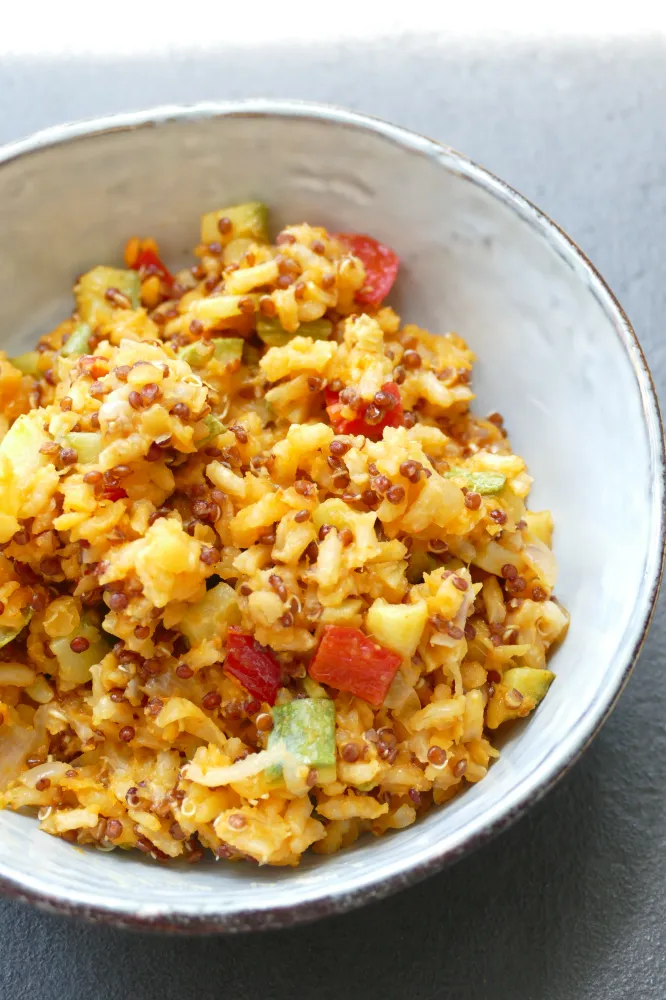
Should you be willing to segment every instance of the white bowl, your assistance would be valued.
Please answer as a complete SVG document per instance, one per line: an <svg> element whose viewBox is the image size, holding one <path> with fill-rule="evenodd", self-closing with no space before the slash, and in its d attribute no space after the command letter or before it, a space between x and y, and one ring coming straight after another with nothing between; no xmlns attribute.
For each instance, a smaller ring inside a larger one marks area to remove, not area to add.
<svg viewBox="0 0 666 1000"><path fill-rule="evenodd" d="M271 205L277 225L305 219L343 231L369 232L395 248L404 261L394 302L405 319L438 331L458 330L480 356L475 380L478 410L503 413L516 451L526 458L535 481L531 505L554 513L561 577L556 591L573 617L568 637L551 662L558 677L541 708L506 740L501 758L483 781L412 827L328 857L308 856L296 871L205 862L193 867L160 866L135 853L83 851L39 832L35 818L0 812L0 884L6 891L48 907L124 924L187 930L239 930L289 924L352 907L414 882L486 840L535 802L576 759L611 709L637 656L654 606L663 556L663 445L658 406L645 360L624 313L590 263L552 222L506 185L453 150L394 126L337 109L289 102L258 102L171 107L52 129L0 150L0 213L4 250L0 275L0 317L7 350L22 346L70 311L72 278L81 270L118 259L127 235L154 234L169 261L184 261L197 239L199 214L220 205L259 197Z"/></svg>

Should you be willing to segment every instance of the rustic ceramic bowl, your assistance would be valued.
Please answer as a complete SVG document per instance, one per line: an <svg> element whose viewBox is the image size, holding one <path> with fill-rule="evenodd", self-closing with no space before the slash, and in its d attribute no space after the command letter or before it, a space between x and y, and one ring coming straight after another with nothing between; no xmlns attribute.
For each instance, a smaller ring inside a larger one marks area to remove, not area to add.
<svg viewBox="0 0 666 1000"><path fill-rule="evenodd" d="M259 197L271 205L276 225L305 219L343 231L369 232L395 248L404 261L394 301L404 317L436 331L458 330L480 356L475 380L479 411L500 410L516 450L526 458L536 483L531 506L552 508L561 574L557 592L572 614L568 637L552 661L558 678L536 715L511 735L487 778L410 828L377 840L371 837L332 857L309 856L296 871L216 863L167 867L144 861L142 855L78 850L38 831L34 817L0 813L0 883L6 891L48 907L115 923L186 931L239 930L285 925L347 909L412 883L484 842L534 803L575 760L602 723L620 693L643 641L656 597L662 562L663 445L658 406L644 357L623 312L593 267L559 229L517 193L460 154L395 126L337 109L289 102L256 102L170 107L52 129L0 150L0 318L4 348L14 352L71 310L71 284L76 273L100 262L117 262L128 234L154 234L169 261L184 261L197 240L199 214L217 206Z"/></svg>

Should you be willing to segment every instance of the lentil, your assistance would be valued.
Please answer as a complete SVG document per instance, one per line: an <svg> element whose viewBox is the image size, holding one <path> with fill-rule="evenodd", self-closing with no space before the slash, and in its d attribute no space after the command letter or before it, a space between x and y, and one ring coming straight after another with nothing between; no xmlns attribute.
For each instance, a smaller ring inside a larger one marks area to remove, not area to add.
<svg viewBox="0 0 666 1000"><path fill-rule="evenodd" d="M422 363L422 358L418 352L410 349L403 354L402 363L403 366L410 369L417 369L421 367Z"/></svg>
<svg viewBox="0 0 666 1000"><path fill-rule="evenodd" d="M433 746L428 749L427 755L428 761L436 767L443 767L447 761L447 754L440 746Z"/></svg>
<svg viewBox="0 0 666 1000"><path fill-rule="evenodd" d="M121 835L123 831L122 823L118 820L114 818L106 820L105 836L107 840L117 840Z"/></svg>
<svg viewBox="0 0 666 1000"><path fill-rule="evenodd" d="M228 824L231 828L235 830L239 830L244 829L247 824L247 820L245 816L239 813L235 813L230 815L227 820Z"/></svg>
<svg viewBox="0 0 666 1000"><path fill-rule="evenodd" d="M255 722L256 728L261 732L269 732L273 727L273 717L268 713L262 713L257 716Z"/></svg>
<svg viewBox="0 0 666 1000"><path fill-rule="evenodd" d="M396 505L402 503L406 496L404 488L399 485L395 485L386 491L386 498L391 504Z"/></svg>

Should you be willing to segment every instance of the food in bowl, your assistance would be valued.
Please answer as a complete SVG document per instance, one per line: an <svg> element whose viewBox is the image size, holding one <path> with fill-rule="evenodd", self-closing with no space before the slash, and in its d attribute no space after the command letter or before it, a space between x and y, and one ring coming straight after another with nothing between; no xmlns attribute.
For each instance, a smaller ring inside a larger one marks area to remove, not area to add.
<svg viewBox="0 0 666 1000"><path fill-rule="evenodd" d="M0 523L0 758L1 804L12 809L37 808L42 830L76 843L143 851L156 859L200 859L206 847L219 858L296 866L303 852L334 853L368 830L377 835L403 827L483 777L498 752L492 737L501 724L531 714L554 680L545 656L566 631L569 616L552 595L556 577L550 512L525 509L531 482L523 460L512 453L499 414L484 419L470 414L472 353L460 337L407 326L384 301L398 273L398 256L372 238L303 224L286 226L270 244L265 206L252 202L204 215L196 266L171 274L152 240L130 239L125 249L125 268L97 266L76 280L74 313L27 353L1 362Z"/></svg>

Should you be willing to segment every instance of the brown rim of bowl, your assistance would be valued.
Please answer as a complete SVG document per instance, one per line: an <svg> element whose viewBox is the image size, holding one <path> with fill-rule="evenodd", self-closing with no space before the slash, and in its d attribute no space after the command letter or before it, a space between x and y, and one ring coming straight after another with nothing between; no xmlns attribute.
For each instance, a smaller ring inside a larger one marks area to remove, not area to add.
<svg viewBox="0 0 666 1000"><path fill-rule="evenodd" d="M454 149L408 129L336 106L288 100L253 100L233 102L203 102L192 105L164 105L146 111L130 112L52 127L0 147L0 166L44 148L113 132L155 127L180 121L230 117L293 118L327 121L351 128L374 132L396 145L442 161L450 169L494 195L540 233L568 265L577 259L586 275L590 289L613 322L627 355L640 393L650 453L654 556L646 570L647 579L639 594L644 608L642 624L625 654L626 664L609 698L596 697L592 706L569 732L567 748L554 764L542 764L534 770L544 776L523 782L524 790L493 820L474 833L460 832L459 843L397 872L379 884L366 883L351 891L325 894L319 898L271 908L240 910L230 914L200 915L172 910L153 915L136 915L119 907L69 900L63 896L36 889L0 868L0 891L9 896L33 903L43 910L82 917L95 922L132 929L199 934L259 930L286 927L340 913L383 898L438 871L494 838L548 792L579 758L606 720L623 690L642 647L653 616L663 570L666 541L666 529L663 502L666 479L664 432L654 383L641 347L625 312L597 270L570 237L542 211L498 177Z"/></svg>

